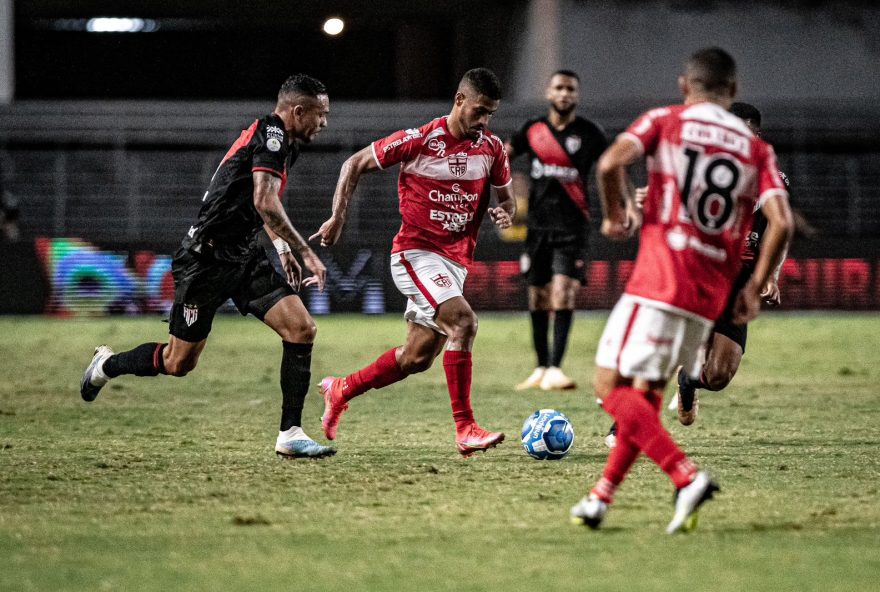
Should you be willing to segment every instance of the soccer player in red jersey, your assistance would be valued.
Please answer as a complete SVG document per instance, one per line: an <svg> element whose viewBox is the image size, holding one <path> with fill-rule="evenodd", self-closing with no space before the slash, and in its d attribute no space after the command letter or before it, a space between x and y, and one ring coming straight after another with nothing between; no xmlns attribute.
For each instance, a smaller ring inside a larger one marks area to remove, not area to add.
<svg viewBox="0 0 880 592"><path fill-rule="evenodd" d="M310 143L327 124L330 103L325 85L308 75L299 74L289 77L280 87L274 112L256 120L239 136L220 162L202 198L197 221L190 228L171 264L176 296L169 317L168 343L144 343L129 351L116 353L106 345L99 346L81 381L81 398L93 402L106 382L122 375L183 377L195 368L206 345L218 307L231 298L242 315L252 314L276 332L282 341L281 382L282 399L280 427L274 451L283 458L319 458L336 454L333 448L316 443L304 433L300 417L311 380L311 355L317 328L298 295L299 285L323 287L327 269L292 224L280 199L290 170L300 154L300 143ZM272 260L259 240L266 232L279 254ZM303 269L294 255L294 250L314 276L303 279Z"/></svg>
<svg viewBox="0 0 880 592"><path fill-rule="evenodd" d="M748 280L761 249L761 239L767 224L760 208L755 211L751 231L746 234L742 259L742 267L735 281L731 295L722 314L715 322L709 342L705 361L697 377L689 376L682 367L676 374L677 384L676 395L670 405L676 407L680 424L689 425L695 421L699 407L697 389L715 391L723 390L730 383L737 371L745 351L747 338L747 325L734 323L732 319L736 293ZM761 136L761 113L755 106L737 101L731 107L731 112L744 120L756 136ZM781 265L772 272L760 295L769 306L777 306L781 301L778 279ZM787 188L789 184L787 176L780 170L780 175Z"/></svg>
<svg viewBox="0 0 880 592"><path fill-rule="evenodd" d="M597 529L604 517L616 491L641 452L669 475L677 490L674 515L666 530L670 534L692 525L691 516L718 488L705 471L699 471L660 423L663 390L676 365L682 365L691 376L698 372L703 348L739 270L744 234L750 230L754 207L761 204L767 223L762 250L752 275L737 297L734 322L743 323L755 318L760 308L760 291L781 258L793 226L785 187L780 179L772 147L753 134L746 124L728 111L736 94L736 67L733 58L720 48L707 48L692 55L678 81L685 104L652 109L638 118L600 158L597 176L603 210L602 234L616 241L628 238L641 223L640 246L632 276L610 316L597 348L595 388L605 410L617 423L617 444L610 452L603 474L587 496L570 509L572 520ZM647 160L649 190L640 215L633 206L633 188L627 168L644 156Z"/></svg>
<svg viewBox="0 0 880 592"><path fill-rule="evenodd" d="M467 268L472 259L481 220L486 212L499 228L508 228L515 213L509 163L503 143L486 128L500 101L500 84L495 74L483 67L467 71L459 83L450 114L413 129L403 130L374 142L353 155L342 166L333 201L332 215L310 240L320 236L322 246L330 246L338 242L355 189L362 174L401 164L398 187L402 223L391 250L391 269L395 284L408 301L405 316L408 328L405 343L382 354L375 362L343 378L327 377L319 383L326 403L322 423L327 439L335 439L340 417L351 399L372 389L385 387L415 373L427 370L441 351L451 401L458 450L464 457L495 446L505 438L503 433L484 430L475 422L470 402L472 367L471 349L477 332L477 317L462 294ZM497 190L498 207L489 207L490 185Z"/></svg>

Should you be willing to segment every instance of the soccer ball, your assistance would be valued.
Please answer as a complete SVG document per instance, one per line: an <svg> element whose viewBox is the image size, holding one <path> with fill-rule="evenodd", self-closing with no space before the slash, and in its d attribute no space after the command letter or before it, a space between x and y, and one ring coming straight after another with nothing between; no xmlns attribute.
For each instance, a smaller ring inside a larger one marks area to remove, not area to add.
<svg viewBox="0 0 880 592"><path fill-rule="evenodd" d="M535 412L527 418L522 428L521 437L522 444L526 452L535 459L542 460L556 460L561 459L567 455L574 441L574 433L573 428L568 418L560 412L552 409L543 409Z"/></svg>

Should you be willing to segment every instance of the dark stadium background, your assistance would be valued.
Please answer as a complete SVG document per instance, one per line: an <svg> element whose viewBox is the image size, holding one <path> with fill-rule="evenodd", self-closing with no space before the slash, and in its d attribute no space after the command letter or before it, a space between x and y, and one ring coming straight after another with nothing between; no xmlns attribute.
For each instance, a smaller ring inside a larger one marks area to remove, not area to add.
<svg viewBox="0 0 880 592"><path fill-rule="evenodd" d="M0 313L157 312L167 303L168 280L160 271L193 219L205 184L227 146L252 119L269 111L279 83L290 73L303 70L325 81L331 92L330 126L297 164L285 198L296 226L311 234L327 216L338 167L349 154L376 138L447 112L455 83L465 69L479 65L494 68L505 84L505 100L491 127L505 137L528 117L544 112L540 93L547 75L559 66L574 69L583 76L581 112L615 134L646 107L676 100L675 78L683 58L702 45L721 44L739 60L742 98L765 111L765 136L776 146L781 166L792 180L793 204L817 231L815 236L797 236L781 279L786 308L880 308L880 10L872 2L761 2L742 7L723 2L672 1L591 3L572 0L355 2L110 1L0 0L0 159L5 190L20 203L19 239L0 243L3 272ZM363 183L341 247L324 254L335 275L327 296L307 295L313 310L401 310L403 303L387 276L387 250L398 223L394 173L373 175ZM486 227L468 287L468 296L481 309L524 309L524 290L516 275L520 244ZM580 308L609 308L625 280L635 245L612 246L594 234L592 283L579 296ZM149 33L87 33L83 28L90 17L135 17L148 20L157 30ZM320 32L321 23L329 16L343 17L347 28L335 39Z"/></svg>

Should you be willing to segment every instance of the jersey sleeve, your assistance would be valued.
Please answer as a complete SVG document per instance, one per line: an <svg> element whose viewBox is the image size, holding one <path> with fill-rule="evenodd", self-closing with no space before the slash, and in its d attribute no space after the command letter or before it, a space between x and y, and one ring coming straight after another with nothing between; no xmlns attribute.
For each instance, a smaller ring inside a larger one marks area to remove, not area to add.
<svg viewBox="0 0 880 592"><path fill-rule="evenodd" d="M384 169L402 162L414 159L417 155L422 144L423 132L417 128L398 131L384 138L374 141L371 145L373 156L379 167Z"/></svg>
<svg viewBox="0 0 880 592"><path fill-rule="evenodd" d="M758 166L758 207L762 206L766 200L778 196L788 196L785 180L778 169L775 153L771 145L761 142L760 146Z"/></svg>
<svg viewBox="0 0 880 592"><path fill-rule="evenodd" d="M499 138L493 136L493 162L490 171L490 184L494 187L503 187L511 183L512 179L511 175L509 159L503 144Z"/></svg>
<svg viewBox="0 0 880 592"><path fill-rule="evenodd" d="M525 154L529 151L529 147L527 137L527 130L531 122L527 122L523 127L511 136L510 143L515 155L519 156Z"/></svg>
<svg viewBox="0 0 880 592"><path fill-rule="evenodd" d="M270 173L279 177L284 177L285 164L289 149L287 133L282 126L277 125L268 119L263 119L259 123L252 140L252 172L261 171Z"/></svg>
<svg viewBox="0 0 880 592"><path fill-rule="evenodd" d="M623 139L628 139L633 142L639 147L641 154L653 154L658 142L660 134L660 129L659 120L670 112L667 108L660 108L646 112L638 118L622 133L617 137Z"/></svg>

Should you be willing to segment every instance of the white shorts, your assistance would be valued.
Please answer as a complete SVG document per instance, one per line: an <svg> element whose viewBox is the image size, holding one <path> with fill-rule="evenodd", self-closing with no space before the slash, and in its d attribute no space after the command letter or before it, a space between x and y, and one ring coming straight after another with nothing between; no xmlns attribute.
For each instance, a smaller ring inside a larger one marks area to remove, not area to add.
<svg viewBox="0 0 880 592"><path fill-rule="evenodd" d="M668 379L677 365L682 365L689 376L698 376L703 362L705 345L712 328L713 322L698 317L690 316L659 308L650 301L623 294L612 311L599 342L596 357L596 366L616 370L623 376L654 381Z"/></svg>
<svg viewBox="0 0 880 592"><path fill-rule="evenodd" d="M436 309L442 303L452 298L463 295L463 286L468 270L463 266L435 253L423 250L412 249L391 254L391 273L396 286L401 293L409 299L404 316L407 320L430 328L440 333L445 334L435 322Z"/></svg>

